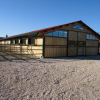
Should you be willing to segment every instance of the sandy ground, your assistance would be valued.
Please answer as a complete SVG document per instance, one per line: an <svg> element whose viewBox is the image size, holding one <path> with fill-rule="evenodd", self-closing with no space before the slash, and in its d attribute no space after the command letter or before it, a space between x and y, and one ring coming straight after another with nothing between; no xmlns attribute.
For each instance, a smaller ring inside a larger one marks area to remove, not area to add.
<svg viewBox="0 0 100 100"><path fill-rule="evenodd" d="M0 61L0 100L100 100L100 55L98 56L76 57L72 57L56 58L41 59L21 60L16 60L4 61Z"/></svg>

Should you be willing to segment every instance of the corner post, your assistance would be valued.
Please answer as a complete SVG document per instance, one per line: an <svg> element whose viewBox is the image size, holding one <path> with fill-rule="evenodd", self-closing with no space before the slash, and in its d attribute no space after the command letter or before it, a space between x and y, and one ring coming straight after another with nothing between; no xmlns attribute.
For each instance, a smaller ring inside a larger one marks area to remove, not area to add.
<svg viewBox="0 0 100 100"><path fill-rule="evenodd" d="M67 57L68 55L68 46L69 34L69 29L67 32Z"/></svg>
<svg viewBox="0 0 100 100"><path fill-rule="evenodd" d="M42 55L44 59L45 57L45 35L43 38L43 44Z"/></svg>

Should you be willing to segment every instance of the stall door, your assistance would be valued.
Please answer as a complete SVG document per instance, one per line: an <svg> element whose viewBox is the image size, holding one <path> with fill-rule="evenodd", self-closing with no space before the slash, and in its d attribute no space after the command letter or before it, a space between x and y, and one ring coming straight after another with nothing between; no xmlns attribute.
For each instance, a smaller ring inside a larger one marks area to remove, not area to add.
<svg viewBox="0 0 100 100"><path fill-rule="evenodd" d="M81 41L81 43L79 40L78 45L78 56L85 55L85 43L86 45L85 41Z"/></svg>
<svg viewBox="0 0 100 100"><path fill-rule="evenodd" d="M68 56L77 56L77 32L71 31L69 31L68 36Z"/></svg>
<svg viewBox="0 0 100 100"><path fill-rule="evenodd" d="M86 33L78 32L78 56L85 55L85 51L86 43Z"/></svg>

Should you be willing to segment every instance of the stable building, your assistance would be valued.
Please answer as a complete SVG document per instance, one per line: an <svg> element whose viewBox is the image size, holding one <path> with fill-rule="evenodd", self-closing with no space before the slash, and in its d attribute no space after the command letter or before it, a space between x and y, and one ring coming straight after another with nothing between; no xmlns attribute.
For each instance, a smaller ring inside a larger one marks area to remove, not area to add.
<svg viewBox="0 0 100 100"><path fill-rule="evenodd" d="M84 23L81 21L77 21L75 22L69 23L61 25L48 28L43 29L30 32L13 36L5 38L0 40L0 43L1 51L5 52L9 52L9 54L15 54L13 53L19 54L32 55L36 57L59 57L76 56L81 56L94 55L98 55L99 53L99 43L100 35Z"/></svg>

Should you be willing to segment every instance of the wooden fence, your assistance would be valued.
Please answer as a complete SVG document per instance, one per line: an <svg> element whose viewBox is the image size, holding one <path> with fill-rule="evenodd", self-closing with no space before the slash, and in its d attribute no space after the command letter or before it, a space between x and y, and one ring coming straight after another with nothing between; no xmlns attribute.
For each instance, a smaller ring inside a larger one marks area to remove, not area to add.
<svg viewBox="0 0 100 100"><path fill-rule="evenodd" d="M10 44L12 45L8 44L0 44L0 56L2 56L7 55L5 56L10 55L19 55L21 60L23 56L28 56L29 57L30 56L34 58L40 58L42 56L43 52L43 45L20 45Z"/></svg>

